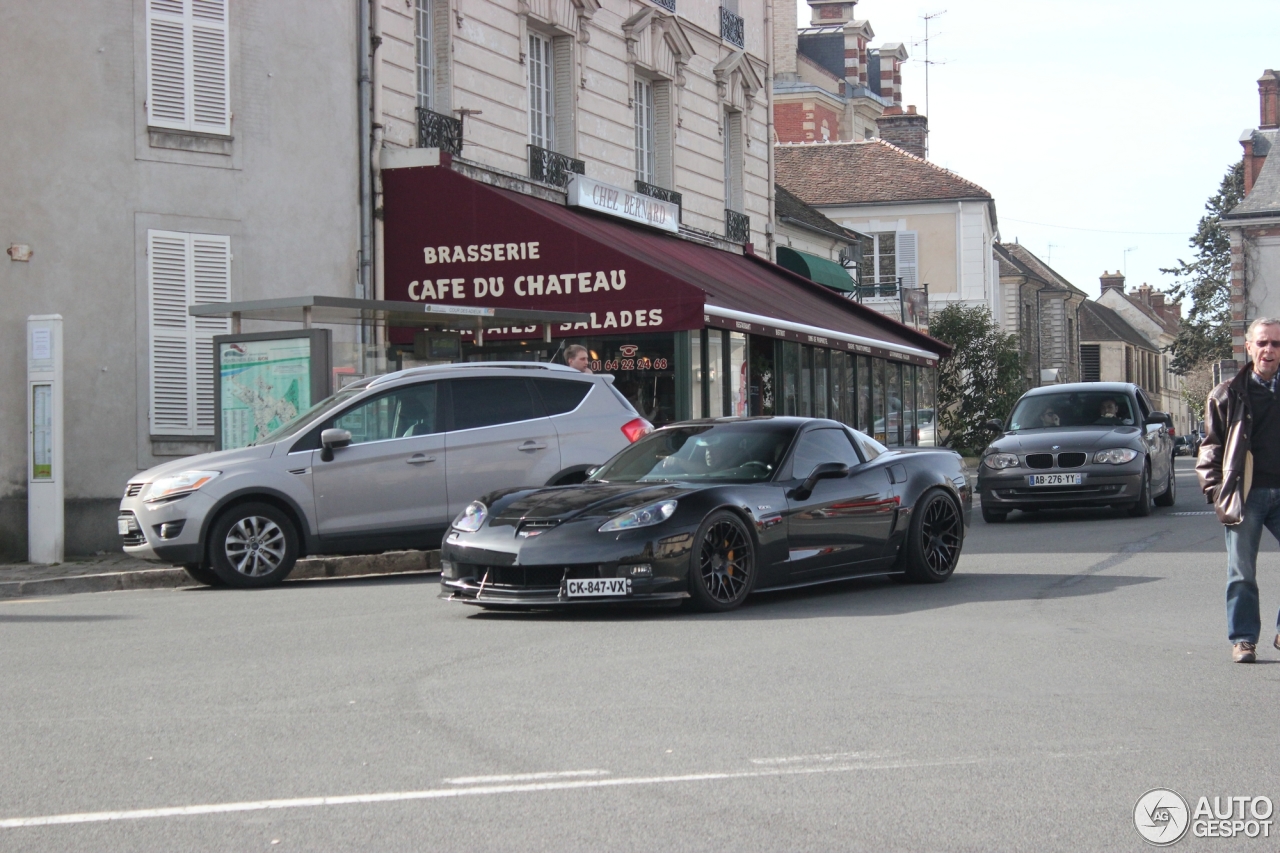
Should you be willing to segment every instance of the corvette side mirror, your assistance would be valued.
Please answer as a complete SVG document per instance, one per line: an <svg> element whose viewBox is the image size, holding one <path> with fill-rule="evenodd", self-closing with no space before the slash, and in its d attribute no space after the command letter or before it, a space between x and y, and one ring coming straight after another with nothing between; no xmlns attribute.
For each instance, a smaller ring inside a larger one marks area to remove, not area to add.
<svg viewBox="0 0 1280 853"><path fill-rule="evenodd" d="M845 463L828 462L817 465L806 480L796 489L795 494L798 499L805 500L810 496L818 481L822 479L848 477L849 469Z"/></svg>

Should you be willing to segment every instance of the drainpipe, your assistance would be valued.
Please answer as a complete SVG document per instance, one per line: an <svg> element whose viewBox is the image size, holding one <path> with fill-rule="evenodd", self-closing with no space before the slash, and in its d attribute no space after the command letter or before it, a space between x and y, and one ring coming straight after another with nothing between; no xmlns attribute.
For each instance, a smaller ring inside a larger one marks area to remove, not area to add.
<svg viewBox="0 0 1280 853"><path fill-rule="evenodd" d="M371 50L368 14L370 0L358 0L357 6L358 134L359 190L359 255L357 297L363 299L371 298L373 239L372 194L369 141L370 137L370 54ZM368 326L357 326L359 353L358 368L360 373L367 375L366 352L370 338Z"/></svg>
<svg viewBox="0 0 1280 853"><path fill-rule="evenodd" d="M370 0L371 41L372 46L370 84L372 89L371 144L371 164L373 188L373 203L372 210L374 234L374 299L381 300L385 299L383 244L384 229L383 192L381 177L381 155L384 137L383 112L383 88L380 83L381 48L383 41L381 26L381 0Z"/></svg>
<svg viewBox="0 0 1280 853"><path fill-rule="evenodd" d="M774 26L774 7L773 0L766 0L765 9L765 37L767 68L765 85L767 114L765 143L766 147L768 174L767 198L768 202L768 219L766 223L766 259L775 262L775 243L774 224L776 220L774 136L774 99L773 86L775 61L773 40ZM794 26L794 20L789 25Z"/></svg>

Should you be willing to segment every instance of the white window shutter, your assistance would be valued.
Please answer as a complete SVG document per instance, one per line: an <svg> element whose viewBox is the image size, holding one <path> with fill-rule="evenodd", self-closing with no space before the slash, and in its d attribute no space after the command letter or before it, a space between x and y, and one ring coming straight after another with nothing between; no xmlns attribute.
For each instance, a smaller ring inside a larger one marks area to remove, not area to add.
<svg viewBox="0 0 1280 853"><path fill-rule="evenodd" d="M572 37L562 36L553 39L554 87L552 98L552 109L554 125L554 148L557 152L571 157L576 156L576 139L574 109L574 41Z"/></svg>
<svg viewBox="0 0 1280 853"><path fill-rule="evenodd" d="M192 0L191 35L191 129L211 133L230 134L229 81L229 54L226 0Z"/></svg>
<svg viewBox="0 0 1280 853"><path fill-rule="evenodd" d="M161 231L148 231L148 265L151 385L151 435L212 435L215 431L213 336L229 332L229 322L222 318L192 318L187 311L191 304L226 302L230 300L230 237Z"/></svg>
<svg viewBox="0 0 1280 853"><path fill-rule="evenodd" d="M896 236L896 268L903 287L913 288L918 286L918 256L917 231L897 231Z"/></svg>
<svg viewBox="0 0 1280 853"><path fill-rule="evenodd" d="M188 96L189 88L187 76L189 45L189 29L184 15L183 0L149 0L147 8L147 117L149 126L185 129L189 128Z"/></svg>

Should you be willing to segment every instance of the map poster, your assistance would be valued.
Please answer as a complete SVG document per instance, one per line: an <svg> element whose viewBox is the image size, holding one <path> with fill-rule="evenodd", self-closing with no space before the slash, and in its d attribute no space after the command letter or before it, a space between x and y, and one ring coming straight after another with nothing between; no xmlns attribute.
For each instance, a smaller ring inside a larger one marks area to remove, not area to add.
<svg viewBox="0 0 1280 853"><path fill-rule="evenodd" d="M215 342L217 357L218 436L220 449L238 448L253 444L307 410L322 397L327 395L327 387L316 388L317 366L327 375L328 369L327 334L318 338L312 331L293 334L219 336Z"/></svg>

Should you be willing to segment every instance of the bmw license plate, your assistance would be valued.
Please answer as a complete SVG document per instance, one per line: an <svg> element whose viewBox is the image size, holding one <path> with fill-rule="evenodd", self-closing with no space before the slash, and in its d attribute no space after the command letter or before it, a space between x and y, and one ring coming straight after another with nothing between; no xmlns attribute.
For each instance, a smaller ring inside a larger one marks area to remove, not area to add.
<svg viewBox="0 0 1280 853"><path fill-rule="evenodd" d="M1029 486L1048 486L1081 485L1083 481L1083 474L1044 474L1028 475Z"/></svg>
<svg viewBox="0 0 1280 853"><path fill-rule="evenodd" d="M594 580L572 579L566 581L566 593L568 597L586 597L619 596L629 595L631 591L631 582L629 578L615 578Z"/></svg>

